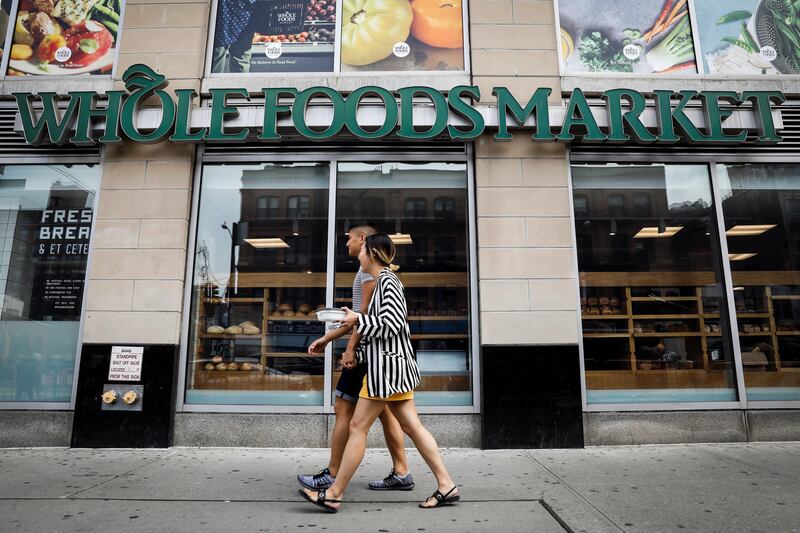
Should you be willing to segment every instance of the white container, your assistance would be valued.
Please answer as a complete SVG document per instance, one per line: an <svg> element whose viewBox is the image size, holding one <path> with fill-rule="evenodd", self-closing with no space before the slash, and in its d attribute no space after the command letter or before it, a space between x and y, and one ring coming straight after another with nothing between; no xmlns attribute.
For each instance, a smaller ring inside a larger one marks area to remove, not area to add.
<svg viewBox="0 0 800 533"><path fill-rule="evenodd" d="M316 310L318 321L327 322L338 322L343 320L345 316L345 312L339 308L324 308Z"/></svg>

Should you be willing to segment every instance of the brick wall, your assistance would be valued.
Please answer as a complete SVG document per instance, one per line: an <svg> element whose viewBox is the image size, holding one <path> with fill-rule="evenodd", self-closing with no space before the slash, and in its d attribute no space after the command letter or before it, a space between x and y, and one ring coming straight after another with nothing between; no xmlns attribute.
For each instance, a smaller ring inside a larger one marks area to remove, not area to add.
<svg viewBox="0 0 800 533"><path fill-rule="evenodd" d="M476 145L476 167L481 333L481 343L491 345L516 344L573 344L578 342L576 306L577 290L569 199L566 150L561 144L531 142L529 133L517 132L511 142L496 142L487 134ZM548 0L478 0L470 3L473 82L482 88L482 101L491 100L492 86L507 86L518 100L526 101L537 87L552 87L552 104L561 103L553 2Z"/></svg>

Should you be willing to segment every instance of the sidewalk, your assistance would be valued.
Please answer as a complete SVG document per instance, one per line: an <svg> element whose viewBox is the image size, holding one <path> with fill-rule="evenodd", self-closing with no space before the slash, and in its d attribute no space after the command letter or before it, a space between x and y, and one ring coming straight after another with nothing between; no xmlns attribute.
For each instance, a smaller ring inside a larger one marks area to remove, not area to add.
<svg viewBox="0 0 800 533"><path fill-rule="evenodd" d="M484 451L472 449L444 450L446 464L459 485L463 500L458 506L424 511L416 507L436 486L416 451L408 451L417 486L412 492L388 493L365 490L367 480L383 477L391 467L386 451L369 449L338 514L328 515L300 499L295 474L324 467L328 451L313 449L221 449L116 450L0 449L0 530L5 532L140 531L177 532L231 531L244 532L309 531L388 532L411 531L454 532L470 531L559 533L568 532L800 532L800 443L766 443L762 444L696 445L596 448L581 450L534 450Z"/></svg>

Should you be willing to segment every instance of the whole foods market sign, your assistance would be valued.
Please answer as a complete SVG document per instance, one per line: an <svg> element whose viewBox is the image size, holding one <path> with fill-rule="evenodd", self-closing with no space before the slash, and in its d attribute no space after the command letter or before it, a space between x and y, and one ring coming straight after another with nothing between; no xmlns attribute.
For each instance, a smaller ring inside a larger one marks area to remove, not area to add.
<svg viewBox="0 0 800 533"><path fill-rule="evenodd" d="M279 143L284 132L320 142L348 132L362 141L394 137L413 141L445 137L459 141L473 140L491 129L495 140L506 141L525 130L533 141L640 143L670 144L680 142L725 144L745 142L749 131L755 131L759 142L776 143L782 140L778 133L780 122L773 113L772 107L786 101L781 91L683 91L657 90L648 95L629 89L614 89L602 93L603 107L592 107L580 88L573 91L565 107L549 107L550 88L536 88L527 102L517 100L505 86L492 89L496 102L480 105L481 93L477 86L456 86L447 93L424 86L404 87L394 93L378 86L364 86L344 95L329 87L263 89L264 105L257 107L235 106L230 100L251 98L246 88L212 89L210 108L192 108L198 93L191 89L177 89L174 97L163 90L168 81L145 65L133 65L123 75L127 91L108 91L103 102L95 91L77 91L61 96L51 92L14 94L19 111L17 123L27 142L34 145L42 143L87 145L120 143L126 138L134 142L152 143L168 139L174 142L197 143L244 142L249 139ZM140 109L142 103L154 97L160 105Z"/></svg>

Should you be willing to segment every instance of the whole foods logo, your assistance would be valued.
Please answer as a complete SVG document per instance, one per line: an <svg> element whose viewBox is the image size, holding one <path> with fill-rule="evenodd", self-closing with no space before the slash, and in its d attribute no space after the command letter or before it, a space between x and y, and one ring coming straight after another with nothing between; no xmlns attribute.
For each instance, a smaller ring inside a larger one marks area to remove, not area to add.
<svg viewBox="0 0 800 533"><path fill-rule="evenodd" d="M239 115L239 109L227 101L231 98L250 100L250 93L244 88L210 89L211 103L209 126L190 128L193 103L198 95L194 89L176 89L174 98L163 89L168 80L145 65L135 64L123 74L126 90L105 92L105 107L98 107L99 94L88 90L67 93L63 110L59 105L60 96L55 93L14 93L26 142L35 145L42 143L86 145L121 143L124 137L134 142L153 143L167 138L174 142L243 142L254 138L264 142L280 142L279 119L298 136L322 142L346 131L361 140L375 140L393 137L414 141L445 137L458 141L470 141L482 135L491 127L495 141L512 140L511 129L532 131L529 137L535 141L566 142L669 144L684 142L703 144L733 144L746 142L749 131L757 132L756 142L771 143L781 142L771 108L786 100L780 91L729 91L655 90L649 96L627 88L603 91L605 121L593 112L583 91L576 88L569 97L566 108L549 106L551 88L537 88L527 102L518 101L506 87L493 87L494 104L477 107L481 99L480 87L461 85L444 92L425 86L403 87L394 92L378 86L362 86L345 95L329 87L313 87L303 90L283 87L263 89L264 105L260 126L232 129L225 122ZM137 118L141 102L155 98L161 105L160 117L141 127ZM359 122L365 114L358 113L365 98L381 104L370 103L370 115L377 118L367 126ZM311 102L316 110L327 108L325 124L308 123ZM415 112L418 107L428 113L424 124L414 124L424 114ZM34 111L34 100L39 100L41 111ZM725 123L735 113L740 117Z"/></svg>
<svg viewBox="0 0 800 533"><path fill-rule="evenodd" d="M293 23L298 19L298 14L295 12L284 11L286 12L277 13L276 16L278 23L286 24L287 23Z"/></svg>

